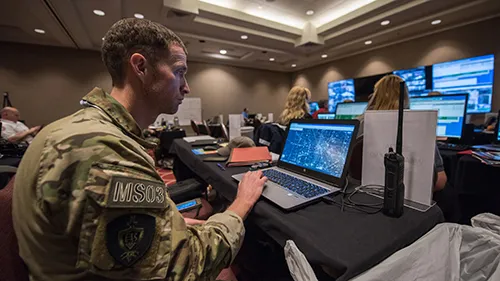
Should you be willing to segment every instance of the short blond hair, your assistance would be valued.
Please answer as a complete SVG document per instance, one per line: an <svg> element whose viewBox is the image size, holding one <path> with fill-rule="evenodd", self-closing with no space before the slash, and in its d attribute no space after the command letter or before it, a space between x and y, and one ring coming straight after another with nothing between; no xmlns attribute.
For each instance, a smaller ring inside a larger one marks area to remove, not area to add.
<svg viewBox="0 0 500 281"><path fill-rule="evenodd" d="M279 118L278 123L285 126L288 125L291 120L303 118L307 113L308 115L310 110L309 106L308 101L311 97L311 93L309 89L299 86L295 86L290 90L286 99L285 108L281 114Z"/></svg>

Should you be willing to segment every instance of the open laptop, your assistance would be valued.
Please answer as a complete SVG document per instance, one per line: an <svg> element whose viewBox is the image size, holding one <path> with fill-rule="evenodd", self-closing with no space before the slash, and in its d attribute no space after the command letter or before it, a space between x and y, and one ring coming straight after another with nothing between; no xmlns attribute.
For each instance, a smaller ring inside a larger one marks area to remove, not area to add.
<svg viewBox="0 0 500 281"><path fill-rule="evenodd" d="M493 144L485 145L478 145L472 147L475 149L482 149L492 151L500 152L500 119L497 118L497 121L494 134L495 137L494 138ZM498 115L500 118L500 111L499 109Z"/></svg>
<svg viewBox="0 0 500 281"><path fill-rule="evenodd" d="M339 191L345 184L347 173L347 166L357 134L359 124L359 120L306 119L308 120L292 120L287 128L285 145L278 161L277 166L262 170L264 175L269 179L262 195L285 210L292 210L330 194ZM244 173L232 176L238 181L242 179Z"/></svg>

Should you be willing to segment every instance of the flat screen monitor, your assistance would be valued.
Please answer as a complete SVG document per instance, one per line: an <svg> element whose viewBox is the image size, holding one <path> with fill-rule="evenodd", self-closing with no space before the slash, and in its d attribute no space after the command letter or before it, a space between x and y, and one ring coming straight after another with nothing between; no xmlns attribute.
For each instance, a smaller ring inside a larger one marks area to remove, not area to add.
<svg viewBox="0 0 500 281"><path fill-rule="evenodd" d="M318 114L318 119L335 119L335 114L329 113L322 113Z"/></svg>
<svg viewBox="0 0 500 281"><path fill-rule="evenodd" d="M388 74L392 74L390 73L385 73L381 74L369 76L354 79L356 101L367 101L369 100L369 96L374 92L374 87L377 82L382 78Z"/></svg>
<svg viewBox="0 0 500 281"><path fill-rule="evenodd" d="M341 103L337 105L336 115L335 119L347 120L351 120L356 118L364 113L367 107L368 103L369 102L356 102L352 103Z"/></svg>
<svg viewBox="0 0 500 281"><path fill-rule="evenodd" d="M436 64L432 66L433 80L433 90L447 94L468 93L469 97L467 108L467 113L483 113L491 111L491 106L493 89L494 73L494 54L470 58Z"/></svg>
<svg viewBox="0 0 500 281"><path fill-rule="evenodd" d="M495 131L496 133L496 143L500 144L500 109L497 116L496 131Z"/></svg>
<svg viewBox="0 0 500 281"><path fill-rule="evenodd" d="M416 68L403 70L397 70L392 73L399 76L406 82L408 88L410 97L417 96L422 96L427 95L428 91L426 89L426 73L425 66L421 66Z"/></svg>
<svg viewBox="0 0 500 281"><path fill-rule="evenodd" d="M344 101L348 100L355 101L355 96L354 79L347 79L328 83L329 108L329 112L335 112L337 104Z"/></svg>
<svg viewBox="0 0 500 281"><path fill-rule="evenodd" d="M309 102L310 112L311 115L315 114L313 113L316 112L318 109L319 111L319 106L318 102Z"/></svg>
<svg viewBox="0 0 500 281"><path fill-rule="evenodd" d="M461 138L466 114L466 108L468 96L467 94L460 94L456 95L444 95L436 96L416 97L410 99L410 109L415 110L437 110L438 114L436 134L438 137Z"/></svg>

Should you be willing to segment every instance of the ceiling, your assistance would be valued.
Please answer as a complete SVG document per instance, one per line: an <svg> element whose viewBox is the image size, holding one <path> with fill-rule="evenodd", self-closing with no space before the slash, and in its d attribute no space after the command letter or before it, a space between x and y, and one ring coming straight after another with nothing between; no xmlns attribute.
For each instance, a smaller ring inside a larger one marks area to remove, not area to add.
<svg viewBox="0 0 500 281"><path fill-rule="evenodd" d="M189 53L189 60L289 72L305 68L438 32L500 16L500 1L496 0L0 0L0 41L46 45L99 51L104 34L111 25L122 17L133 17L137 12L151 20L159 22L176 31L186 43ZM94 10L101 10L105 15L96 15ZM34 29L41 29L45 33L37 33ZM382 21L389 21L388 25L382 25ZM431 23L440 19L439 25ZM226 54L220 54L221 49L226 50Z"/></svg>

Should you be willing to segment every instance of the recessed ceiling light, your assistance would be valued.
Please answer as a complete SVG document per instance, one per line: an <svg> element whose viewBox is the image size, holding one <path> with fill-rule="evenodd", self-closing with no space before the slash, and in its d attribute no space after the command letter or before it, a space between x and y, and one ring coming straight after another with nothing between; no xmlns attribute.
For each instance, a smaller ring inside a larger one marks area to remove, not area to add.
<svg viewBox="0 0 500 281"><path fill-rule="evenodd" d="M307 12L306 10L306 15L309 15L310 16L314 14L314 11L312 10L308 10Z"/></svg>
<svg viewBox="0 0 500 281"><path fill-rule="evenodd" d="M41 29L34 29L35 32L41 34L45 34L45 30Z"/></svg>
<svg viewBox="0 0 500 281"><path fill-rule="evenodd" d="M275 61L275 58L269 58L269 61Z"/></svg>
<svg viewBox="0 0 500 281"><path fill-rule="evenodd" d="M262 6L258 6L258 9L262 9L263 7Z"/></svg>
<svg viewBox="0 0 500 281"><path fill-rule="evenodd" d="M105 39L105 37L102 37L102 41L106 40Z"/></svg>
<svg viewBox="0 0 500 281"><path fill-rule="evenodd" d="M320 57L323 58L327 58L329 56L326 54L324 54Z"/></svg>
<svg viewBox="0 0 500 281"><path fill-rule="evenodd" d="M380 23L382 26L389 25L390 23L390 21L389 20L385 20Z"/></svg>
<svg viewBox="0 0 500 281"><path fill-rule="evenodd" d="M100 16L104 16L105 14L105 12L101 10L96 10L98 9L94 10L93 9L93 13L96 15Z"/></svg>
<svg viewBox="0 0 500 281"><path fill-rule="evenodd" d="M441 23L442 21L438 19L439 20L435 20L431 22L432 25L436 25Z"/></svg>
<svg viewBox="0 0 500 281"><path fill-rule="evenodd" d="M228 52L226 50L222 49L218 52L220 52L220 54L224 55Z"/></svg>
<svg viewBox="0 0 500 281"><path fill-rule="evenodd" d="M246 35L241 35L241 39L244 40L248 39L248 36Z"/></svg>
<svg viewBox="0 0 500 281"><path fill-rule="evenodd" d="M296 64L292 64L291 67L295 68L297 65Z"/></svg>
<svg viewBox="0 0 500 281"><path fill-rule="evenodd" d="M373 43L371 40L367 40L369 41L365 41L365 45L369 45Z"/></svg>
<svg viewBox="0 0 500 281"><path fill-rule="evenodd" d="M144 18L144 15L139 13L135 13L134 16L135 18L142 19Z"/></svg>

